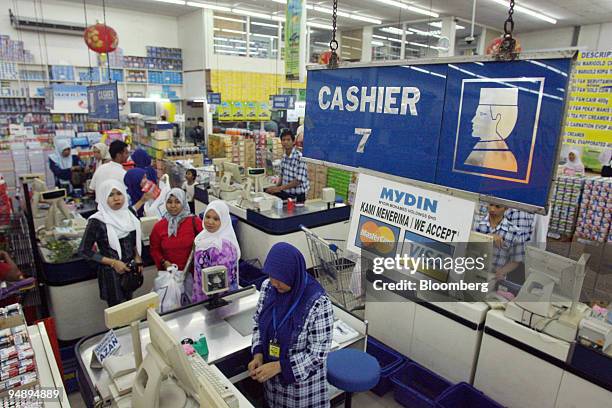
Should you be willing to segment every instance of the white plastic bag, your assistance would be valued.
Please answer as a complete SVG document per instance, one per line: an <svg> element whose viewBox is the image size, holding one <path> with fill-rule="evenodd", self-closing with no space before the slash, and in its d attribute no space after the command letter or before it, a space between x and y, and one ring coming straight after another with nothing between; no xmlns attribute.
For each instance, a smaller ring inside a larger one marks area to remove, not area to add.
<svg viewBox="0 0 612 408"><path fill-rule="evenodd" d="M154 282L153 291L159 295L160 299L160 312L163 313L181 307L181 300L184 290L183 282L184 282L185 275L183 271L179 271L177 267L173 265L175 267L165 271L158 271L158 275Z"/></svg>
<svg viewBox="0 0 612 408"><path fill-rule="evenodd" d="M169 176L165 173L160 179L158 185L160 192L159 196L153 201L147 201L144 205L144 212L145 216L150 217L157 217L162 218L166 210L165 204L164 200L169 190L171 189L169 181Z"/></svg>

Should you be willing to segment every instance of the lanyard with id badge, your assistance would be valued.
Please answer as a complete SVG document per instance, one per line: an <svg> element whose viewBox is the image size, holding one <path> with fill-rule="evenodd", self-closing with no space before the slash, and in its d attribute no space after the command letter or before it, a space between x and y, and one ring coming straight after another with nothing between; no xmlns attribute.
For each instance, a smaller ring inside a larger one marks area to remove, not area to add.
<svg viewBox="0 0 612 408"><path fill-rule="evenodd" d="M279 324L277 325L276 311L276 307L273 307L273 317L272 315L274 333L273 340L270 340L268 353L270 358L278 360L280 359L281 351L280 343L278 342L277 335L278 329L283 326L294 311L301 299L301 295L290 308Z"/></svg>

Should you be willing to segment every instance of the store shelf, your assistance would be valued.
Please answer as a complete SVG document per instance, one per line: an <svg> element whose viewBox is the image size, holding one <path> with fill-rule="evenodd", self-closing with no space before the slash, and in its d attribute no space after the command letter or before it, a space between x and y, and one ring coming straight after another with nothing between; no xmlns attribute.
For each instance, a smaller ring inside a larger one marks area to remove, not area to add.
<svg viewBox="0 0 612 408"><path fill-rule="evenodd" d="M29 99L27 98L34 99L44 99L44 97L42 96L2 96L0 94L0 99Z"/></svg>

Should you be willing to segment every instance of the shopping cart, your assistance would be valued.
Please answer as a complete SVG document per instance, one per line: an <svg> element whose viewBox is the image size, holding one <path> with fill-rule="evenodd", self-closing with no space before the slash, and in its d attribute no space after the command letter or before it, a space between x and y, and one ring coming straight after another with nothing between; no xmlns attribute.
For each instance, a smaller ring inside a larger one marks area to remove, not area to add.
<svg viewBox="0 0 612 408"><path fill-rule="evenodd" d="M348 258L346 254L337 246L320 237L302 225L301 230L305 233L311 257L315 277L323 287L332 300L351 312L364 309L365 305L365 298L364 285L362 285L361 269L358 263Z"/></svg>

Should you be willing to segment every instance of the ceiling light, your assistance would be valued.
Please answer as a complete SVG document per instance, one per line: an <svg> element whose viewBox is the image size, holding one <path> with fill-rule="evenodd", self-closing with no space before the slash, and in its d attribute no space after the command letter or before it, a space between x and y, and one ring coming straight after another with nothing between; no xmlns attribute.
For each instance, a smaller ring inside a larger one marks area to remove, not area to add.
<svg viewBox="0 0 612 408"><path fill-rule="evenodd" d="M372 37L375 38L386 40L388 39L387 37L373 34Z"/></svg>
<svg viewBox="0 0 612 408"><path fill-rule="evenodd" d="M399 29L395 27L385 27L380 29L382 31L398 35L403 35L401 34L406 33L401 29Z"/></svg>
<svg viewBox="0 0 612 408"><path fill-rule="evenodd" d="M215 19L227 21L242 23L246 22L245 21L241 19L227 18L229 17L216 16L215 14L214 19Z"/></svg>
<svg viewBox="0 0 612 408"><path fill-rule="evenodd" d="M247 33L244 31L228 29L222 29L222 32L238 34L244 35Z"/></svg>
<svg viewBox="0 0 612 408"><path fill-rule="evenodd" d="M328 30L332 30L333 28L334 27L324 24L317 23L313 22L307 22L307 25L311 27Z"/></svg>
<svg viewBox="0 0 612 408"><path fill-rule="evenodd" d="M553 24L557 24L557 20L553 18L540 13L528 8L519 5L515 5L514 10L530 15L534 17ZM508 7L508 2L503 0L490 0L503 6Z"/></svg>
<svg viewBox="0 0 612 408"><path fill-rule="evenodd" d="M392 42L396 42L400 43L403 42L399 39L396 39L392 37L388 37L387 39Z"/></svg>
<svg viewBox="0 0 612 408"><path fill-rule="evenodd" d="M187 1L183 0L152 0L154 1L164 3L180 5L185 5Z"/></svg>
<svg viewBox="0 0 612 408"><path fill-rule="evenodd" d="M415 13L426 15L432 17L438 18L439 14L429 10L402 3L398 1L392 0L373 0L378 2L414 12Z"/></svg>
<svg viewBox="0 0 612 408"><path fill-rule="evenodd" d="M266 23L257 22L253 21L251 21L252 26L253 25L266 27L275 28L275 29L278 28L278 25Z"/></svg>
<svg viewBox="0 0 612 408"><path fill-rule="evenodd" d="M270 0L276 3L283 4L287 4L287 1L285 0Z"/></svg>
<svg viewBox="0 0 612 408"><path fill-rule="evenodd" d="M271 39L275 39L279 38L277 36L262 34L255 33L251 33L251 36L255 36L267 38Z"/></svg>
<svg viewBox="0 0 612 408"><path fill-rule="evenodd" d="M437 28L441 28L442 27L442 23L441 21L437 21L435 22L430 22L429 25L430 25ZM455 26L456 30L460 30L465 29L465 27L459 24L456 24Z"/></svg>
<svg viewBox="0 0 612 408"><path fill-rule="evenodd" d="M419 43L415 42L409 42L407 43L415 46L426 48L428 48L430 47L426 44Z"/></svg>
<svg viewBox="0 0 612 408"><path fill-rule="evenodd" d="M384 43L379 41L373 41L370 43L374 46L384 46Z"/></svg>
<svg viewBox="0 0 612 408"><path fill-rule="evenodd" d="M223 6L221 6L213 4L207 4L189 1L186 3L188 7L189 6L196 7L213 10L228 12L231 12L231 8Z"/></svg>
<svg viewBox="0 0 612 408"><path fill-rule="evenodd" d="M245 10L233 8L231 11L235 14L243 15L260 18L269 20L272 18L271 15Z"/></svg>
<svg viewBox="0 0 612 408"><path fill-rule="evenodd" d="M382 23L382 20L377 19L364 16L356 14L350 14L349 17L350 18L354 20L362 21L367 22L378 25Z"/></svg>
<svg viewBox="0 0 612 408"><path fill-rule="evenodd" d="M271 20L282 22L285 22L286 18L287 17L281 16L273 16L272 15Z"/></svg>
<svg viewBox="0 0 612 408"><path fill-rule="evenodd" d="M382 20L378 19L347 12L338 10L336 14L341 17L347 18L355 20L367 22L378 25L382 24ZM308 5L306 7L307 9L331 15L333 14L333 10L328 8L318 6Z"/></svg>
<svg viewBox="0 0 612 408"><path fill-rule="evenodd" d="M438 38L440 38L440 31L425 31L412 28L408 28L409 31L422 36L430 36Z"/></svg>
<svg viewBox="0 0 612 408"><path fill-rule="evenodd" d="M362 41L359 39L354 37L346 36L342 36L342 39L346 39L354 41Z"/></svg>

